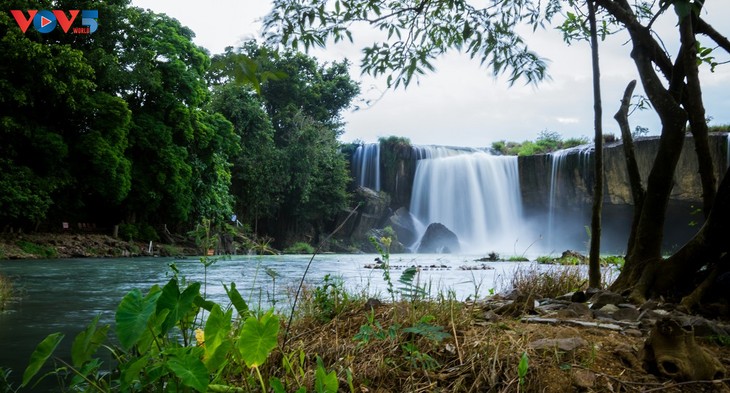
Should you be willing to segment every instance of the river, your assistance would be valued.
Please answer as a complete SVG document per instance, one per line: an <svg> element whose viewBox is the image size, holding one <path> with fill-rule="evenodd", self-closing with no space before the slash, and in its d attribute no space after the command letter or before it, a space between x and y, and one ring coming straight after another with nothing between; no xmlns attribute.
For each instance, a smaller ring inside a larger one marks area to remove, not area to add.
<svg viewBox="0 0 730 393"><path fill-rule="evenodd" d="M0 367L12 368L12 381L17 386L33 349L47 334L60 331L66 335L56 354L68 360L72 339L97 315L101 315L101 323L113 324L115 310L122 297L136 287L145 293L154 284L164 285L172 276L171 263L176 266L180 274L190 282L203 281L207 275L207 297L223 305L229 304L222 284L234 282L251 307L270 308L274 299L283 312L290 303L292 289L298 285L311 256L237 256L218 260L206 270L198 258L177 259L173 258L75 259L29 260L0 261L0 274L10 277L20 296L18 300L9 303L5 312L0 312ZM458 299L464 299L477 293L479 297L486 296L491 288L501 289L518 264L501 262L475 263L476 256L460 255L442 255L404 254L391 257L393 283L397 287L401 268L413 265L422 266L419 281L430 285L432 295L452 291ZM375 255L330 255L317 255L313 261L305 281L309 285L319 285L327 274L342 278L346 288L353 292L386 299L388 296L381 269L371 269L364 266L374 263ZM490 270L461 270L461 266L474 267L488 265ZM108 351L103 350L98 353L108 357ZM275 287L270 272L275 272Z"/></svg>

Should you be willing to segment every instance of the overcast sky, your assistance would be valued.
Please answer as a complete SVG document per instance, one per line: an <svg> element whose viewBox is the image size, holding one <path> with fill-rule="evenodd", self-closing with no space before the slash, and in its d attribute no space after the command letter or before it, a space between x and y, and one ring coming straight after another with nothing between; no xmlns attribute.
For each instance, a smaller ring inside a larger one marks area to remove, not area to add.
<svg viewBox="0 0 730 393"><path fill-rule="evenodd" d="M519 82L510 88L504 78L494 78L491 72L466 55L454 52L436 62L436 72L420 78L419 84L412 83L407 90L386 91L379 101L366 110L348 111L344 116L347 123L342 141L349 142L356 140L375 142L378 137L394 135L408 137L414 144L428 144L481 147L498 140L521 141L535 138L541 130L556 131L565 138L593 136L593 107L591 84L590 48L587 43L577 43L570 47L563 43L561 33L550 28L526 37L528 44L541 56L549 60L549 73L552 79L535 86L525 86ZM249 39L260 38L261 18L272 8L268 0L220 0L202 3L197 0L132 0L135 6L166 14L177 19L196 33L195 42L215 54ZM626 85L632 79L639 78L629 55L628 35L617 35L599 44L601 52L602 96L604 107L604 133L620 134L613 118ZM711 125L730 124L730 63L710 73L708 65L700 67L706 114L713 118ZM357 35L355 44L340 44L309 53L323 62L348 58L353 64L351 71L352 78L361 83L362 98L378 98L385 90L385 81L359 75L360 49L372 41L367 38L359 40ZM730 0L707 1L703 17L726 37L730 34L726 21L730 13ZM649 128L652 134L659 133L659 120L652 111L635 112L630 119L632 128L638 125ZM669 11L657 25L658 30L673 32L677 16ZM730 57L719 48L713 53L720 61L727 61ZM675 45L676 35L663 35L665 45ZM699 37L703 46L711 46L710 39ZM643 94L640 83L635 94ZM673 57L677 51L673 46L670 51Z"/></svg>

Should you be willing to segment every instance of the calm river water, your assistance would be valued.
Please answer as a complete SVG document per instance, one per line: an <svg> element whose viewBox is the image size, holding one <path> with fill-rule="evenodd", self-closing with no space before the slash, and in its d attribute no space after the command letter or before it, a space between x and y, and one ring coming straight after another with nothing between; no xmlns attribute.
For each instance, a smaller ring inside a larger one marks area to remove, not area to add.
<svg viewBox="0 0 730 393"><path fill-rule="evenodd" d="M47 334L60 331L66 335L57 353L67 359L73 339L96 315L101 315L101 322L113 324L115 310L122 297L132 289L139 288L144 294L154 284L164 285L172 276L170 265L174 264L188 281L203 281L205 272L198 258L185 259L159 258L27 260L13 261L0 261L0 273L11 278L21 298L9 304L5 312L0 313L0 366L13 369L12 378L17 386L33 349ZM291 289L299 283L311 256L236 256L216 261L207 271L207 297L225 306L229 303L222 285L233 282L250 305L269 308L274 297L280 307L290 303ZM479 297L487 295L490 288L501 289L519 264L494 262L487 263L475 262L476 256L407 254L393 256L390 264L395 267L423 266L419 281L431 284L432 294L452 290L460 300L473 295L479 286ZM326 274L341 277L349 290L374 296L387 297L381 270L365 268L366 264L372 264L376 255L319 255L314 259L305 281L311 285L319 285ZM491 270L461 270L461 266L477 266L487 265ZM392 273L396 287L400 272L394 269ZM276 273L276 288L267 270Z"/></svg>

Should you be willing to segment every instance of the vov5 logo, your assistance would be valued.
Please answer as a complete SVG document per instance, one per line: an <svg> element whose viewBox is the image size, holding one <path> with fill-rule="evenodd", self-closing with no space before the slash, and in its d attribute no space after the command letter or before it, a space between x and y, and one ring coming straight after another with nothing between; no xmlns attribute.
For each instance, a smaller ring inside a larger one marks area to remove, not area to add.
<svg viewBox="0 0 730 393"><path fill-rule="evenodd" d="M62 10L27 10L28 16L26 17L22 10L10 10L11 13L24 34L32 23L37 32L44 33L49 33L55 29L57 25L60 25L64 33L68 33L71 26L81 11L81 27L73 27L72 32L75 34L89 34L94 33L97 29L98 10L68 10L69 16Z"/></svg>

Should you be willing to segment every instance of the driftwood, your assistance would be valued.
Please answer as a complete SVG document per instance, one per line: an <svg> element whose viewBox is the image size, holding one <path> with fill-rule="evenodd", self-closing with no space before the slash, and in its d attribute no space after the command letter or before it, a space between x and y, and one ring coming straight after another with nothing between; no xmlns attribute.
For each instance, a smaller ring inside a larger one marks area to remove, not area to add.
<svg viewBox="0 0 730 393"><path fill-rule="evenodd" d="M697 344L694 338L694 331L691 326L683 327L675 320L666 318L657 322L645 343L642 354L644 368L649 372L671 378L678 381L719 380L725 377L726 371L720 362L708 351Z"/></svg>

